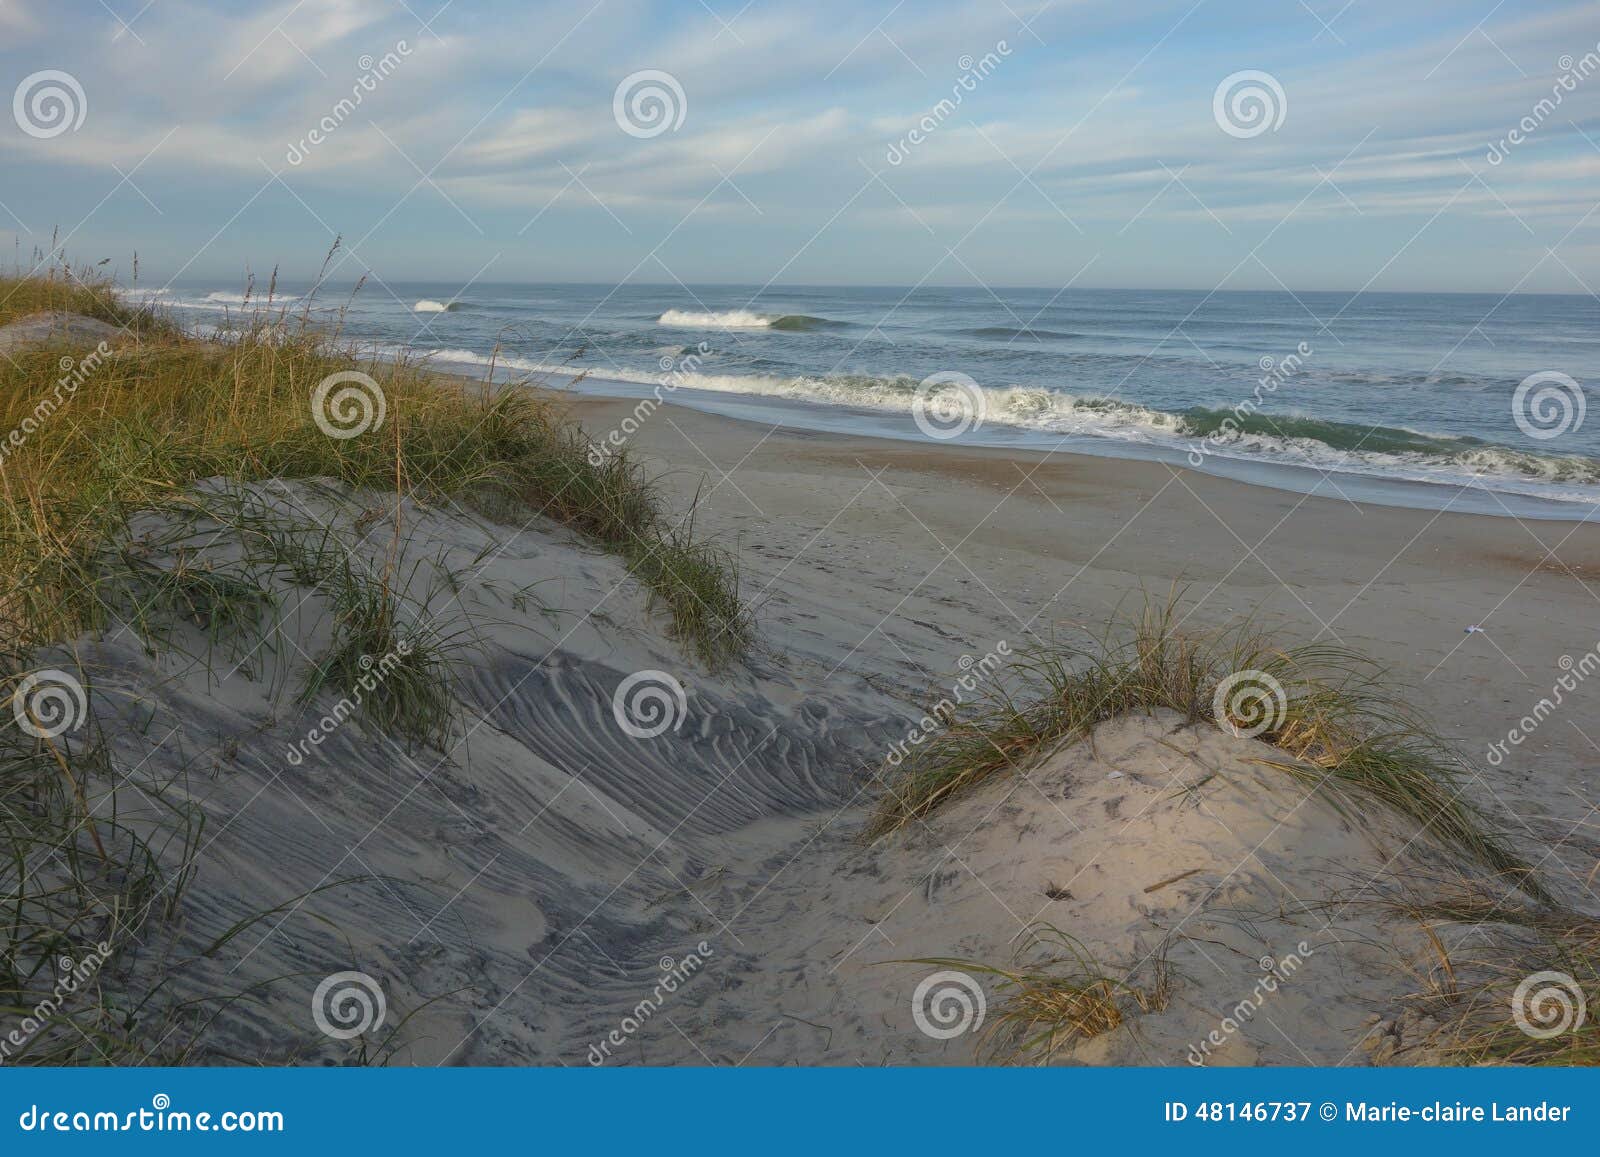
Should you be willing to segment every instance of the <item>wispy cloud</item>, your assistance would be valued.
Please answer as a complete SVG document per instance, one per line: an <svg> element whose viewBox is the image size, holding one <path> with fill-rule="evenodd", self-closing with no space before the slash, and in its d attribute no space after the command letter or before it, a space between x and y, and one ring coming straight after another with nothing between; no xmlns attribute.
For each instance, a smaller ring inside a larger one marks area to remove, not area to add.
<svg viewBox="0 0 1600 1157"><path fill-rule="evenodd" d="M1507 284L1525 273L1514 256L1529 239L1566 246L1569 267L1595 281L1592 195L1600 165L1600 74L1582 80L1502 164L1485 156L1552 88L1564 61L1600 51L1593 5L1549 2L1467 13L1454 3L1312 12L1277 4L1118 3L1104 0L977 4L655 5L629 0L467 6L435 0L286 0L242 10L171 0L112 16L95 0L41 7L13 2L0 6L5 80L56 67L80 79L90 108L82 128L41 140L0 122L8 207L38 235L59 223L102 252L139 247L178 266L217 231L207 261L309 260L306 212L355 237L371 231L406 272L473 266L515 237L538 274L601 279L624 272L666 237L685 276L885 281L921 277L932 252L958 250L947 280L998 269L1008 282L1047 283L1099 252L1097 269L1147 282L1202 284L1231 265L1218 243L1295 232L1283 275L1305 284L1339 283L1382 261L1418 225L1452 238L1470 226L1495 240L1394 275ZM1213 91L1224 76L1246 68L1270 72L1286 94L1287 114L1278 130L1240 139L1213 121ZM681 87L686 105L682 128L642 138L617 127L612 94L627 74L664 69ZM407 45L403 64L345 109L370 60ZM333 121L324 141L289 165L289 146ZM1571 288L1555 262L1526 288ZM182 215L154 214L149 204L182 203ZM699 223L717 228L718 246L708 249ZM118 177L138 165L137 195ZM916 147L888 154L917 129ZM986 53L997 65L971 80Z"/></svg>

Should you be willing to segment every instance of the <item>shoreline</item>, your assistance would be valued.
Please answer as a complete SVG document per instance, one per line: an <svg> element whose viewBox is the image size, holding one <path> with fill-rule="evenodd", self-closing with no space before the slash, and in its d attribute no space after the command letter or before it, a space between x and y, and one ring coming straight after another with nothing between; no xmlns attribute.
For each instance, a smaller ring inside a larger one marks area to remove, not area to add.
<svg viewBox="0 0 1600 1157"><path fill-rule="evenodd" d="M1366 505L1568 523L1600 522L1600 504L1448 479L1411 478L1209 451L1203 454L1204 465L1194 465L1192 452L1176 446L1084 434L1046 435L1022 428L991 424L982 438L936 439L919 435L910 416L748 394L709 392L686 386L676 388L586 374L579 389L511 379L496 382L497 387L513 385L572 400L650 402L652 407L667 405L758 426L779 425L795 434L856 439L917 448L932 453L986 453L1047 459L1063 456L1150 464L1291 494L1327 497ZM467 381L484 380L461 369L435 368L434 372ZM1517 480L1501 475L1482 476L1514 486ZM854 423L869 427L860 432L843 428Z"/></svg>
<svg viewBox="0 0 1600 1157"><path fill-rule="evenodd" d="M733 414L677 400L672 393L654 404L752 428L781 430L784 436L846 447L857 443L908 456L927 455L930 470L940 456L996 462L1065 462L1087 472L1102 468L1116 474L1125 463L1131 480L1148 484L1176 471L1228 487L1237 486L1320 501L1444 516L1538 521L1579 525L1600 523L1600 507L1439 481L1423 481L1319 470L1315 467L1210 455L1241 467L1237 473L1193 466L1180 451L1158 446L1065 435L1054 449L1025 444L1007 445L889 436L879 432L858 433L783 423L784 411L774 408L769 422L757 414L767 399L753 396L748 414ZM575 414L591 408L620 423L621 413L612 416L610 408L652 397L651 392L575 390L532 383L503 382L495 386L518 385L573 408ZM607 387L627 387L633 383L590 376L584 382ZM1292 475L1321 477L1308 487L1287 484ZM482 379L452 371L436 371L461 381L482 384ZM1414 495L1419 501L1384 500L1402 493ZM1131 446L1148 453L1117 452ZM847 420L852 412L840 409L841 418ZM1282 485L1267 478L1281 476Z"/></svg>

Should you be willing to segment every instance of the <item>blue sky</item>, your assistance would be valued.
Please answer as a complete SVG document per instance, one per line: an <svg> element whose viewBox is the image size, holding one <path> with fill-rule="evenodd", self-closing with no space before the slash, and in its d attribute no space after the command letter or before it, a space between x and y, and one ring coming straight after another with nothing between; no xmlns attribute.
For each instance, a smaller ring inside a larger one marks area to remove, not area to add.
<svg viewBox="0 0 1600 1157"><path fill-rule="evenodd" d="M1600 285L1600 70L1578 75L1600 59L1600 7L1592 3L1152 0L992 0L982 3L565 0L562 4L426 0L282 0L237 4L163 0L0 0L0 89L16 98L0 125L0 240L27 254L60 227L69 255L126 270L136 248L147 278L235 278L279 264L293 278L312 274L336 231L348 242L338 281L370 269L387 280L809 283L1589 292ZM1242 69L1270 74L1273 127L1256 134L1224 132L1213 107L1219 84ZM642 69L670 74L671 123L653 136L625 132L613 108L619 84ZM27 99L54 84L71 108L63 131ZM889 151L925 118L934 127L890 164ZM291 164L291 147L324 120L334 126ZM1525 117L1535 125L1520 143L1502 145ZM337 108L369 76L358 108ZM83 95L44 76L65 72ZM388 76L369 79L387 53Z"/></svg>

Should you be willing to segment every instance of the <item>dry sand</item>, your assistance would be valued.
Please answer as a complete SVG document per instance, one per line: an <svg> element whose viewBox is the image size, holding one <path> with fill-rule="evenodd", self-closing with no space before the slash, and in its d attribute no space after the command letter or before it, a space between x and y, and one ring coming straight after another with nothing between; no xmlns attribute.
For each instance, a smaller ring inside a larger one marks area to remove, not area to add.
<svg viewBox="0 0 1600 1157"><path fill-rule="evenodd" d="M934 956L1005 965L1040 919L1073 936L1097 964L1163 1004L1055 1058L1076 1063L1210 1063L1337 1064L1392 1058L1394 1020L1433 964L1421 930L1366 900L1396 879L1446 861L1415 824L1353 813L1260 762L1265 746L1163 715L1116 720L1022 775L992 781L908 832L865 848L858 837L882 760L919 714L984 657L1054 638L1074 641L1177 582L1193 627L1250 615L1290 639L1340 639L1388 663L1417 706L1474 757L1468 788L1573 904L1590 905L1585 880L1596 862L1588 735L1597 689L1585 687L1496 768L1481 757L1595 641L1600 529L1375 507L1250 487L1149 463L934 448L777 430L666 406L632 441L685 503L698 493L697 528L737 547L760 630L750 661L713 676L690 663L619 562L542 521L517 530L438 510L404 510L410 594L458 639L463 719L445 753L413 749L345 723L296 765L285 754L332 704L297 705L292 687L328 626L329 607L286 589L287 613L268 646L200 664L124 632L77 648L94 675L93 706L120 764L178 778L207 815L206 850L186 897L180 941L192 950L252 915L260 918L184 972L183 995L247 992L204 1031L204 1057L336 1062L362 1049L319 1032L309 1007L319 980L343 969L364 972L382 987L388 1015L364 1040L400 1063L971 1064L995 1038L937 1031L962 994L937 991L931 1035L913 1017L913 993L939 967L893 962ZM374 559L389 546L390 511L370 495L350 502L303 484L252 488L283 514L337 526ZM685 688L680 725L649 739L626 735L612 708L619 684L644 670L667 672ZM573 410L595 435L619 424L633 403L583 399ZM976 972L991 1019L1005 992ZM154 975L164 948L149 944L135 970Z"/></svg>

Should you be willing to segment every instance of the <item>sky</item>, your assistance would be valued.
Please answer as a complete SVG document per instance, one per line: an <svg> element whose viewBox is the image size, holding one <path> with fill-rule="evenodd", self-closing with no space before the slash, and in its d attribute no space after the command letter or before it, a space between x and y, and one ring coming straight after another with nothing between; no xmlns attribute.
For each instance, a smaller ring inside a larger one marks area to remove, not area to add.
<svg viewBox="0 0 1600 1157"><path fill-rule="evenodd" d="M137 250L142 281L314 275L335 235L345 240L330 280L347 283L366 271L391 281L947 285L1594 293L1600 278L1600 4L1395 0L995 0L963 4L886 0L503 3L498 0L0 0L0 94L14 98L0 125L0 240L26 268L35 246L128 273Z"/></svg>

